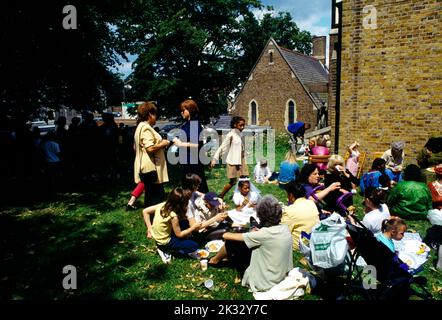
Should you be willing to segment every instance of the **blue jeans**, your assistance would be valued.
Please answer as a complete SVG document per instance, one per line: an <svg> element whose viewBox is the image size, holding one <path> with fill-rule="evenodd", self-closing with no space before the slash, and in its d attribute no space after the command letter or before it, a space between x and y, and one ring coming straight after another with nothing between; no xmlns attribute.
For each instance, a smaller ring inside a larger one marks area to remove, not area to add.
<svg viewBox="0 0 442 320"><path fill-rule="evenodd" d="M161 246L160 250L161 249L163 249L167 251L175 252L181 255L186 255L195 251L199 248L199 246L195 241L186 239L181 239L174 236L172 236L171 239L167 245Z"/></svg>

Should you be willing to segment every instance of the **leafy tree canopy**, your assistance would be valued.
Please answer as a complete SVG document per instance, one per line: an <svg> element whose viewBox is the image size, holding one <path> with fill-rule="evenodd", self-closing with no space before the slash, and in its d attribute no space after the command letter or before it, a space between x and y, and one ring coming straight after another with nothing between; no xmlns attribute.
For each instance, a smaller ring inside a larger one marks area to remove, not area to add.
<svg viewBox="0 0 442 320"><path fill-rule="evenodd" d="M178 103L190 97L198 101L204 117L225 112L227 105L227 95L243 81L252 68L268 39L272 37L282 46L309 54L311 50L311 33L299 30L289 13L280 13L275 16L267 13L260 22L251 11L262 7L260 1L250 0L189 0L185 1L165 0L149 0L133 3L127 7L127 16L117 24L119 37L125 40L130 53L139 55L135 63L135 71L130 77L133 87L130 95L136 100L156 100L164 115L176 115Z"/></svg>
<svg viewBox="0 0 442 320"><path fill-rule="evenodd" d="M107 97L107 103L119 103L121 99L121 79L107 68L117 63L117 52L124 54L114 36L109 23L116 19L120 8L117 1L100 1L93 3L85 0L69 2L58 0L46 2L37 1L31 2L16 1L0 9L0 32L2 45L0 65L0 107L3 112L22 112L30 114L36 109L42 107L58 108L62 105L77 109L99 109L104 107L103 96ZM77 29L64 29L63 20L70 12L63 13L63 9L68 3L76 8Z"/></svg>

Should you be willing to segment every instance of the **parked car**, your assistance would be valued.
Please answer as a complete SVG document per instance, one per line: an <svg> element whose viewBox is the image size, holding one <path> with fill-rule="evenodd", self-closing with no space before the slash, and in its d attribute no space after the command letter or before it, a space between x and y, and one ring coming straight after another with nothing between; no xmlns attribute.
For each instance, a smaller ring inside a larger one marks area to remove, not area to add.
<svg viewBox="0 0 442 320"><path fill-rule="evenodd" d="M56 124L48 124L44 121L34 121L32 122L31 123L31 131L34 127L38 127L40 129L40 133L42 136L47 134L47 132L51 131L55 131L56 126L54 125Z"/></svg>
<svg viewBox="0 0 442 320"><path fill-rule="evenodd" d="M162 139L167 139L171 141L172 140L174 136L171 132L172 130L177 129L182 125L179 123L169 123L171 124L167 124L164 126L159 130L159 134L164 138Z"/></svg>

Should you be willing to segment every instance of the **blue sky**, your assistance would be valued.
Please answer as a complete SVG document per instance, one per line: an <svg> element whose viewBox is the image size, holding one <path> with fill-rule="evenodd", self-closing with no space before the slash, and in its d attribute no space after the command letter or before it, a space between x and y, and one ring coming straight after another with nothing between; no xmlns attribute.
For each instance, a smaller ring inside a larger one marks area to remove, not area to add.
<svg viewBox="0 0 442 320"><path fill-rule="evenodd" d="M331 19L331 0L260 0L264 6L272 6L275 12L285 11L291 14L293 19L301 30L307 30L313 35L327 35L327 49L328 47L328 35L330 31ZM125 77L131 73L131 67L132 63L136 58L136 56L129 56L129 62L122 61L122 65L116 69L118 72L123 73ZM255 11L255 15L258 17L267 11Z"/></svg>
<svg viewBox="0 0 442 320"><path fill-rule="evenodd" d="M275 11L285 11L290 12L294 20L300 29L310 31L314 35L328 35L330 30L331 20L331 0L260 0L265 5L273 6Z"/></svg>

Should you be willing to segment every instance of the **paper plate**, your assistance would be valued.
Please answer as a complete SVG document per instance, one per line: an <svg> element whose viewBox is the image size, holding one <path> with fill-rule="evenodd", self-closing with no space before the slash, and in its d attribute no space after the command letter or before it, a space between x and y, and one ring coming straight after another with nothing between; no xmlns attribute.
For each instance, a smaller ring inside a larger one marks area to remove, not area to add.
<svg viewBox="0 0 442 320"><path fill-rule="evenodd" d="M216 253L221 249L224 244L225 243L221 240L215 240L208 242L206 245L206 249L211 253Z"/></svg>
<svg viewBox="0 0 442 320"><path fill-rule="evenodd" d="M405 252L402 252L398 255L401 260L408 265L411 269L415 269L416 268L418 264L415 257L412 255Z"/></svg>
<svg viewBox="0 0 442 320"><path fill-rule="evenodd" d="M210 254L209 251L208 251L204 249L199 249L198 251L197 249L197 254L199 258L203 259L208 258Z"/></svg>

